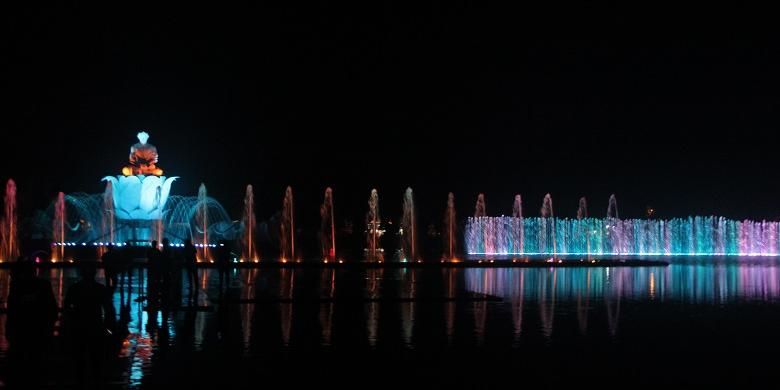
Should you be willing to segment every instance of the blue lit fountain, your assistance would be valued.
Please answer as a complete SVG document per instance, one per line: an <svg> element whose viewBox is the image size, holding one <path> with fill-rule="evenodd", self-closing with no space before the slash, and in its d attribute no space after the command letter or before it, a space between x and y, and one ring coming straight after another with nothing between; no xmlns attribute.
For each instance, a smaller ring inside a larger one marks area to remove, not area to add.
<svg viewBox="0 0 780 390"><path fill-rule="evenodd" d="M53 239L55 246L95 246L99 248L111 244L148 245L148 241L167 238L175 245L181 245L185 239L190 239L200 247L216 246L216 242L223 239L232 240L240 237L244 226L241 222L232 220L219 202L205 194L205 186L201 185L199 196L180 196L171 194L172 183L179 177L166 177L157 165L159 158L156 147L148 143L149 136L145 131L137 134L139 142L131 147L128 165L123 168L121 175L104 177L102 181L106 182L106 190L101 194L87 194L83 193L63 194L59 213L54 201L46 211L39 212L33 222L37 237ZM56 241L52 222L58 215L62 221ZM202 256L206 261L211 256Z"/></svg>

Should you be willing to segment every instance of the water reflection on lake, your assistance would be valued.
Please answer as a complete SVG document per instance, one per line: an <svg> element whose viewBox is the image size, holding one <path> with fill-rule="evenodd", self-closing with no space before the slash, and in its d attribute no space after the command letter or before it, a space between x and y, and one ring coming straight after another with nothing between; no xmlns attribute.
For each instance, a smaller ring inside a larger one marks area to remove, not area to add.
<svg viewBox="0 0 780 390"><path fill-rule="evenodd" d="M361 364L359 356L378 356L381 361L438 359L445 361L456 356L486 354L493 362L524 360L530 350L540 355L577 345L610 345L621 350L644 346L651 348L673 348L672 339L692 336L678 324L700 327L699 321L717 319L736 332L742 328L740 315L762 319L763 310L754 315L744 307L776 307L780 293L780 268L774 260L754 259L746 262L694 260L675 262L668 267L554 268L418 268L401 269L275 268L233 270L229 281L221 287L216 269L201 269L196 294L191 296L188 282L183 274L171 291L175 304L164 310L150 310L143 298L146 293L145 272L139 269L114 292L116 314L129 332L115 365L115 380L136 387L161 381L194 381L209 375L187 367L208 363L213 369L228 360L233 365L283 360L305 364L312 355ZM49 279L60 306L69 286L77 280L76 269L39 269L40 275ZM5 306L9 285L9 270L0 268L0 308ZM8 346L4 333L5 314L0 315L0 363L4 360ZM774 343L776 336L764 334L766 340ZM652 324L653 337L646 336Z"/></svg>

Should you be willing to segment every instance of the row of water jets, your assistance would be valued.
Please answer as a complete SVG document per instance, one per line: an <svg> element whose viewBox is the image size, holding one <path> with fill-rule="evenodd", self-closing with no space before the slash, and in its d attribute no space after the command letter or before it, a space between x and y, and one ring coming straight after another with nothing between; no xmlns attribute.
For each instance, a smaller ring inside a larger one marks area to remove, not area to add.
<svg viewBox="0 0 780 390"><path fill-rule="evenodd" d="M465 250L468 255L549 256L583 256L598 255L621 256L780 256L780 223L765 221L737 221L715 216L666 219L619 219L616 197L610 196L606 218L589 218L586 198L580 199L576 219L554 217L552 197L548 194L544 198L539 217L525 218L522 213L522 201L519 195L515 198L512 216L486 217L484 197L479 196L474 216L467 221L465 233Z"/></svg>
<svg viewBox="0 0 780 390"><path fill-rule="evenodd" d="M590 218L586 198L580 198L575 219L555 217L552 197L548 194L544 197L538 217L524 217L522 196L514 196L511 216L487 217L485 196L479 193L473 217L467 219L464 234L464 252L468 255L644 255L759 255L772 256L780 254L780 222L734 221L719 217L696 217L667 220L643 219L620 220L616 197L610 196L605 218ZM197 197L171 196L162 220L155 221L152 231L155 239L169 238L175 240L191 239L198 247L200 259L206 261L213 259L210 247L222 239L233 240L240 244L240 260L250 262L261 261L258 246L258 226L255 215L254 192L251 184L245 189L243 217L240 222L233 222L218 202L208 196L205 185L201 185ZM117 231L122 222L115 218L111 183L107 183L106 191L99 196L58 193L49 225L53 243L66 243L66 236L73 238L81 223L98 225L100 233L81 238L81 242L115 242ZM280 261L300 261L302 257L296 243L296 224L293 189L286 187L277 229ZM379 193L374 188L369 195L365 224L365 259L380 262L385 260L381 240L384 230L379 208ZM403 194L403 213L399 230L401 242L401 260L419 261L417 222L413 190L409 187ZM325 261L338 261L333 189L326 188L320 210L320 242L321 258ZM15 202L16 186L11 179L6 185L0 254L5 261L18 254ZM458 256L458 227L454 195L449 193L441 231L444 260L456 260ZM53 246L52 259L64 259L64 245ZM68 209L78 214L76 225L68 223Z"/></svg>

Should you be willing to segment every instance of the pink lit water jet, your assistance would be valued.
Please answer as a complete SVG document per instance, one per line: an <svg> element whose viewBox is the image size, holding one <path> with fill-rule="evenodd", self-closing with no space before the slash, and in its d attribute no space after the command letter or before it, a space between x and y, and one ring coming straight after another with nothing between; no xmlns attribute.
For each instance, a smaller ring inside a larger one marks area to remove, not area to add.
<svg viewBox="0 0 780 390"><path fill-rule="evenodd" d="M63 192L59 192L55 204L55 215L53 220L52 233L54 248L52 251L52 256L51 260L54 262L64 260L65 225L66 221L65 196Z"/></svg>
<svg viewBox="0 0 780 390"><path fill-rule="evenodd" d="M324 199L320 209L321 222L321 226L320 230L321 238L322 255L323 259L336 261L336 255L335 230L333 194L332 190L329 186L325 191Z"/></svg>
<svg viewBox="0 0 780 390"><path fill-rule="evenodd" d="M201 244L201 248L198 249L199 255L199 261L206 262L211 260L211 256L208 245L208 205L207 190L205 184L201 183L198 192L197 210L196 221L198 227L202 229Z"/></svg>
<svg viewBox="0 0 780 390"><path fill-rule="evenodd" d="M242 238L242 258L246 261L259 261L258 253L256 247L255 233L256 229L256 219L254 209L254 195L252 185L247 185L245 194L244 203L243 221L244 227L244 234Z"/></svg>
<svg viewBox="0 0 780 390"><path fill-rule="evenodd" d="M14 261L19 254L16 200L16 193L17 191L15 182L10 178L6 184L6 189L4 199L4 213L2 221L0 224L0 235L3 239L0 243L0 262L7 261Z"/></svg>
<svg viewBox="0 0 780 390"><path fill-rule="evenodd" d="M283 262L296 260L295 255L295 245L294 208L294 202L292 189L289 185L286 189L283 204L280 240L281 251L280 255Z"/></svg>
<svg viewBox="0 0 780 390"><path fill-rule="evenodd" d="M447 206L444 217L445 235L446 260L452 261L456 258L455 254L456 244L456 215L454 199L454 194L450 192L448 195Z"/></svg>

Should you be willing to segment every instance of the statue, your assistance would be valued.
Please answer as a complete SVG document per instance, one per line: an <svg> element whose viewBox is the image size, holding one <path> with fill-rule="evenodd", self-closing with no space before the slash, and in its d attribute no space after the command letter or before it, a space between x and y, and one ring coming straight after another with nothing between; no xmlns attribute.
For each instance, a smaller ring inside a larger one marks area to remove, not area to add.
<svg viewBox="0 0 780 390"><path fill-rule="evenodd" d="M132 146L130 150L129 161L130 165L123 168L122 172L124 176L137 175L148 175L163 176L163 170L157 167L158 155L156 147L151 144L147 143L149 136L150 135L143 131L136 134L139 142Z"/></svg>

